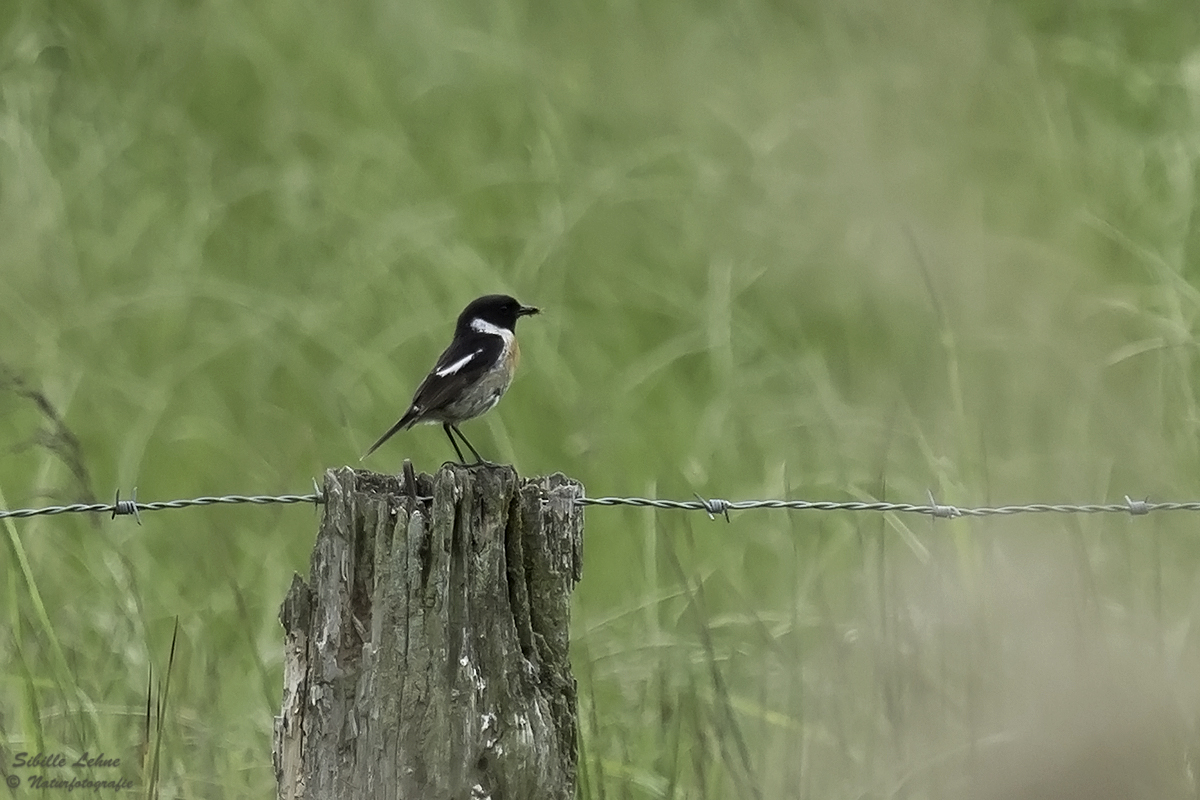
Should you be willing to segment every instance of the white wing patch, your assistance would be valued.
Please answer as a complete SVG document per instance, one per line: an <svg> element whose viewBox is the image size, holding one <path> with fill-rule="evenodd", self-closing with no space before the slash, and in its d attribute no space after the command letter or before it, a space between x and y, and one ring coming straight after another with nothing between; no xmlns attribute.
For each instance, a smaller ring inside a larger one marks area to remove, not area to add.
<svg viewBox="0 0 1200 800"><path fill-rule="evenodd" d="M446 377L454 374L458 372L481 353L483 349L479 349L437 371L434 374L439 377Z"/></svg>

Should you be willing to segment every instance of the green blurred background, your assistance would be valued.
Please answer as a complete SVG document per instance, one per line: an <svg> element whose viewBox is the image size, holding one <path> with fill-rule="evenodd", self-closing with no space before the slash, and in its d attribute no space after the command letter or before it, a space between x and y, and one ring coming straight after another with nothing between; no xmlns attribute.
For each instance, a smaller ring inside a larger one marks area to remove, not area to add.
<svg viewBox="0 0 1200 800"><path fill-rule="evenodd" d="M503 290L545 311L522 324L522 371L498 411L463 428L479 449L530 474L565 471L594 495L777 497L983 504L1197 498L1198 167L1200 163L1200 10L1193 1L631 2L204 0L5 0L0 14L0 508L110 497L117 487L146 501L229 493L305 493L324 469L350 463L398 416L469 298ZM740 512L730 524L693 513L591 508L571 635L581 695L581 796L593 798L1099 797L1196 797L1198 656L1193 626L1200 550L1194 514L940 520L846 513ZM107 752L137 784L148 669L164 674L175 620L181 628L163 730L160 788L176 798L272 797L271 731L282 684L278 606L294 571L304 573L318 518L309 508L237 506L145 514L142 523L55 516L6 522L0 568L0 753L9 772L15 751ZM424 427L395 438L365 466L395 471L406 456L431 471L452 453L440 430Z"/></svg>

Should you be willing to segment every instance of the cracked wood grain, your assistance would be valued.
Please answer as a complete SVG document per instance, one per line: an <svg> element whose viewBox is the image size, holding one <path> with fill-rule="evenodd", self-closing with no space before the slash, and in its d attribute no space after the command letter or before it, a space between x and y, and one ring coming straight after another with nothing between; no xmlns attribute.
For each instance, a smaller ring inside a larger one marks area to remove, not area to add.
<svg viewBox="0 0 1200 800"><path fill-rule="evenodd" d="M308 583L296 576L279 613L286 633L282 714L276 719L275 764L280 798L385 798L530 800L574 798L576 779L576 688L568 660L569 601L581 569L582 509L575 504L583 487L561 474L522 480L511 467L445 465L435 476L419 475L415 493L397 477L343 469L326 472L324 515L313 551Z"/></svg>

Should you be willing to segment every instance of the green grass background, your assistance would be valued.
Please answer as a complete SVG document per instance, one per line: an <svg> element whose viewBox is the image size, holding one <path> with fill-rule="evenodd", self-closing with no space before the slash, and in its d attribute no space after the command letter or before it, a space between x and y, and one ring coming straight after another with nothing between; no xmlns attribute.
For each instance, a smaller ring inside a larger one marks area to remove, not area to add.
<svg viewBox="0 0 1200 800"><path fill-rule="evenodd" d="M522 372L497 412L464 428L477 447L531 475L562 470L597 495L772 497L985 503L1199 498L1197 171L1200 167L1200 13L1193 2L755 0L727 3L224 0L6 0L0 21L0 508L137 492L142 501L227 493L305 493L324 469L352 462L399 414L470 297L503 290L545 310L522 324ZM1100 797L1195 797L1198 519L1193 514L939 521L859 514L741 512L730 523L674 512L591 508L571 634L581 694L581 795L588 798ZM164 673L175 618L181 631L163 733L161 788L171 798L271 797L271 731L282 684L278 607L293 572L304 573L318 518L306 507L223 507L146 514L143 523L52 516L4 523L0 575L0 757L23 750L116 755L136 782L147 672ZM426 427L397 437L366 466L395 471L405 456L430 471L451 453L440 431ZM80 445L73 465L31 391L43 393Z"/></svg>

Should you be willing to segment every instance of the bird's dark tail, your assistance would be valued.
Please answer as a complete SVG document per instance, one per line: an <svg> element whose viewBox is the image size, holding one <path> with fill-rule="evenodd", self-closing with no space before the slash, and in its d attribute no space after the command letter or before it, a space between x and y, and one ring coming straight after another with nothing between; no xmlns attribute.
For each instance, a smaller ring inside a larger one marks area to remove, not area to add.
<svg viewBox="0 0 1200 800"><path fill-rule="evenodd" d="M370 455L396 433L411 426L415 421L417 414L414 408L410 408L400 419L377 440L360 459L360 462Z"/></svg>

